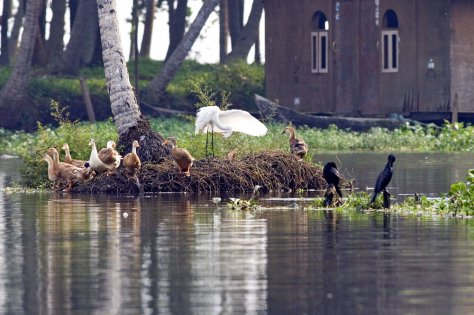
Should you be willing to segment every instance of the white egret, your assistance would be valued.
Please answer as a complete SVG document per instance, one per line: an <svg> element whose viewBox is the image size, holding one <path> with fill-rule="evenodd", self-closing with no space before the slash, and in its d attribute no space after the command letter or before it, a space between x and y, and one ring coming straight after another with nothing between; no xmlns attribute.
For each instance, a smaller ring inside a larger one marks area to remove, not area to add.
<svg viewBox="0 0 474 315"><path fill-rule="evenodd" d="M267 130L266 126L246 111L235 109L223 111L217 106L206 106L198 109L195 126L195 133L197 134L202 131L207 133L211 132L211 144L214 157L213 138L213 133L215 132L222 133L225 138L229 137L234 132L241 132L253 136L262 136L266 134ZM208 137L206 137L206 154L207 156Z"/></svg>

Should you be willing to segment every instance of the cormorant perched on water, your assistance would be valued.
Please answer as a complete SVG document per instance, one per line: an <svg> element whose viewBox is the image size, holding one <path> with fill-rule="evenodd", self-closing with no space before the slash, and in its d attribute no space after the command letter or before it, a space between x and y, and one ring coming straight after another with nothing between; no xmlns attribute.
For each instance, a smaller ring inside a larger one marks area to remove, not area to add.
<svg viewBox="0 0 474 315"><path fill-rule="evenodd" d="M338 195L342 198L343 196L339 185L340 179L340 175L336 165L334 162L327 162L323 169L323 177L326 181L329 186L334 185L335 188Z"/></svg>
<svg viewBox="0 0 474 315"><path fill-rule="evenodd" d="M371 204L375 201L378 194L383 191L386 191L386 187L390 182L392 177L393 171L393 164L395 160L395 156L391 154L388 157L388 161L385 167L379 175L376 181L376 182L373 195L371 199Z"/></svg>

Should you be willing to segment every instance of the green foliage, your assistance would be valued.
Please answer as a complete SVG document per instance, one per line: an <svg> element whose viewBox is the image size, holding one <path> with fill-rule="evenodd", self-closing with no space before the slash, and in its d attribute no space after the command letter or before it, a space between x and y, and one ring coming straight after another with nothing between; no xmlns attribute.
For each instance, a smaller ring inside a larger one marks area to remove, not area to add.
<svg viewBox="0 0 474 315"><path fill-rule="evenodd" d="M468 216L474 215L474 169L470 169L466 177L466 183L460 182L452 184L449 191L450 203L448 204L451 211L455 214L462 214Z"/></svg>
<svg viewBox="0 0 474 315"><path fill-rule="evenodd" d="M372 208L376 208L377 209L382 208L380 204L376 203L378 202L376 199L375 205L371 205L370 202L370 196L368 193L364 192L359 192L348 195L344 203L339 209L354 209L358 211L362 211L367 210Z"/></svg>
<svg viewBox="0 0 474 315"><path fill-rule="evenodd" d="M43 158L47 149L51 147L56 147L60 153L63 143L68 143L70 147L71 155L74 159L88 160L91 150L88 144L91 138L95 139L99 147L105 147L106 142L109 140L117 141L118 137L115 126L111 120L96 125L88 123L71 122L68 117L67 108L62 108L57 102L51 101L52 117L59 123L59 127L54 129L38 123L38 129L34 136L34 140L29 142L35 144L27 148L20 149L16 151L24 157L25 166L21 171L23 180L23 184L29 187L36 187L40 188L48 185L47 174L47 165Z"/></svg>

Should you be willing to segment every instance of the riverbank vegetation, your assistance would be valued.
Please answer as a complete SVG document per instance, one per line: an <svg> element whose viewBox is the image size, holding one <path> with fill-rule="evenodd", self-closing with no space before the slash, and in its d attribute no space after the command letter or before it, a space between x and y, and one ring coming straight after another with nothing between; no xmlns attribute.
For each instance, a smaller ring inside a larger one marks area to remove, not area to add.
<svg viewBox="0 0 474 315"><path fill-rule="evenodd" d="M392 131L376 128L366 132L353 132L332 127L326 130L297 127L298 135L310 145L310 152L305 159L310 162L317 153L336 151L364 151L425 152L429 151L448 152L471 151L474 128L469 125L458 124L454 125L447 123L440 127L433 126L407 125L402 128ZM22 170L24 180L23 184L29 187L44 188L50 186L46 174L46 164L40 160L46 149L52 146L61 147L63 143L69 143L73 157L80 159L87 159L90 153L89 140L93 138L104 147L107 140L117 140L116 128L111 120L95 124L78 122L70 122L66 110L52 102L52 114L59 124L56 128L38 124L38 130L33 133L0 131L1 153L19 155L25 159L27 167ZM469 218L474 215L474 176L474 169L467 174L466 181L452 184L450 191L438 198L429 198L425 196L409 196L400 203L393 204L390 210L383 210L380 199L375 205L369 204L370 196L365 192L359 192L347 195L344 205L338 208L339 211L359 211L363 212L386 211L407 215L428 215ZM289 152L287 135L281 133L285 125L274 123L267 123L270 132L264 137L250 137L236 133L227 139L216 135L216 156L224 158L230 150L238 149L237 159L242 158L256 152L267 150ZM176 136L180 147L185 147L198 159L205 158L205 134L195 135L192 117L178 117L174 118L155 118L151 120L152 128L165 136ZM307 209L322 209L322 199L316 199Z"/></svg>
<svg viewBox="0 0 474 315"><path fill-rule="evenodd" d="M338 129L335 125L327 129L308 128L303 126L296 126L297 135L306 141L310 149L307 159L321 152L348 151L409 152L469 152L474 150L474 126L458 123L454 125L447 123L440 127L432 125L423 126L419 125L407 124L403 127L392 131L382 128L374 128L367 132L356 132ZM66 142L70 143L71 149L79 158L87 158L89 153L88 141L92 137L101 144L111 139L116 140L118 136L113 122L109 120L94 124L81 122L67 123L62 123L57 127L46 126L39 124L36 132L28 133L20 131L10 131L0 128L0 154L9 154L25 156L52 145L59 146ZM250 137L242 134L236 133L229 138L216 137L216 156L224 156L231 150L237 148L239 156L263 150L279 150L288 151L287 135L282 134L285 124L266 122L269 132L264 137ZM192 153L195 158L199 159L205 156L205 135L194 135L193 117L182 116L173 118L152 118L150 122L153 129L166 137L173 136L177 138L180 146L185 148Z"/></svg>

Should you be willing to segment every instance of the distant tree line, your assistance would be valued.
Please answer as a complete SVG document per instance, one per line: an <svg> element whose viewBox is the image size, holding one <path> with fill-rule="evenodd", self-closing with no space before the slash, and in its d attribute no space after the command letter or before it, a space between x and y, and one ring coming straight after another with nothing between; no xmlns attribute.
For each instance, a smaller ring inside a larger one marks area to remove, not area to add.
<svg viewBox="0 0 474 315"><path fill-rule="evenodd" d="M42 69L38 73L57 76L78 76L82 67L103 66L103 46L99 29L98 0L2 0L3 4L0 21L0 67L10 67L10 77L0 91L0 127L16 127L20 118L22 108L28 99L27 85L33 69ZM186 57L212 11L218 9L220 36L219 44L221 64L238 59L246 59L251 48L255 43L255 61L260 62L260 55L258 29L264 5L264 0L252 0L252 7L246 24L244 24L244 8L245 0L204 0L201 10L207 9L199 18L189 22L191 14L187 0L135 0L130 5L130 54L128 58L132 61L138 58L150 58L154 20L157 10L166 10L168 14L169 36L170 40L163 68L150 83L144 94L151 105L160 106L160 100L167 86ZM137 38L137 27L143 27L143 35L141 39ZM230 37L231 48L227 46ZM65 34L67 29L71 30L69 34Z"/></svg>

